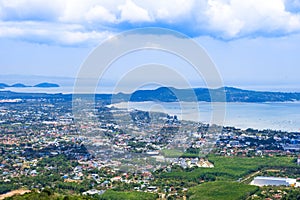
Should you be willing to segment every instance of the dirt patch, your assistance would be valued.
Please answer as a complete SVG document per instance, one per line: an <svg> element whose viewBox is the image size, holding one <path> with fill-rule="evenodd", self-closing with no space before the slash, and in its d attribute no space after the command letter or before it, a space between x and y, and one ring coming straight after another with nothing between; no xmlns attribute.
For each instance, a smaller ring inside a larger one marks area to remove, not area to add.
<svg viewBox="0 0 300 200"><path fill-rule="evenodd" d="M2 200L8 197L11 197L15 195L23 195L23 194L31 192L30 190L20 189L18 190L14 190L5 194L0 195L0 200Z"/></svg>

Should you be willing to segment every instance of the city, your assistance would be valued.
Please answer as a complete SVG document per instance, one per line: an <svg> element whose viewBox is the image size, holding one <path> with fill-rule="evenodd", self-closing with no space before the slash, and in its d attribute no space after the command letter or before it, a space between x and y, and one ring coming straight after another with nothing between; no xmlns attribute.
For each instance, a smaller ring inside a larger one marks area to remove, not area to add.
<svg viewBox="0 0 300 200"><path fill-rule="evenodd" d="M151 113L143 111L119 109L102 102L98 102L94 110L83 112L87 115L97 117L96 121L76 120L72 112L71 102L67 99L52 98L14 99L2 100L0 105L1 149L1 163L0 167L1 193L6 193L12 190L23 188L27 190L43 190L48 187L63 194L94 195L101 195L107 191L134 191L157 196L153 198L186 198L189 188L198 184L218 180L226 179L250 183L256 176L263 175L294 178L298 180L300 168L300 158L296 159L300 150L300 133L296 132L292 133L280 131L247 129L243 130L232 127L222 127L188 121L178 120L177 117L162 113ZM257 159L262 166L249 166L241 170L240 174L226 174L228 169L222 174L218 168L218 159L232 159L236 159L238 166L249 158ZM203 154L209 149L210 153ZM294 187L298 187L298 183Z"/></svg>
<svg viewBox="0 0 300 200"><path fill-rule="evenodd" d="M0 200L300 200L300 67L300 0L159 0L0 0Z"/></svg>

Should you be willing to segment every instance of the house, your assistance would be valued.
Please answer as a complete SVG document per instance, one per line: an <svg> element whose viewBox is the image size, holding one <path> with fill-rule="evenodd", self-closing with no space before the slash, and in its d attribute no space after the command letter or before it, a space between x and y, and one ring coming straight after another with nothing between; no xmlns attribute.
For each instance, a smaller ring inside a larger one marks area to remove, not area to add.
<svg viewBox="0 0 300 200"><path fill-rule="evenodd" d="M107 180L102 183L101 184L102 187L108 186L110 183L111 182Z"/></svg>
<svg viewBox="0 0 300 200"><path fill-rule="evenodd" d="M206 160L201 159L197 164L198 167L207 168L214 168L214 165L210 162Z"/></svg>
<svg viewBox="0 0 300 200"><path fill-rule="evenodd" d="M148 192L157 192L157 187L155 186L151 186L147 187Z"/></svg>
<svg viewBox="0 0 300 200"><path fill-rule="evenodd" d="M285 151L300 151L300 144L287 144L282 146Z"/></svg>
<svg viewBox="0 0 300 200"><path fill-rule="evenodd" d="M102 195L105 191L106 190L101 190L91 189L93 190L88 190L88 191L81 193L84 195L96 195L94 194Z"/></svg>
<svg viewBox="0 0 300 200"><path fill-rule="evenodd" d="M32 170L30 173L31 176L37 176L37 174L38 174L36 170Z"/></svg>
<svg viewBox="0 0 300 200"><path fill-rule="evenodd" d="M110 179L112 181L110 182L115 182L123 180L122 179L122 177L121 176L118 176L114 177Z"/></svg>

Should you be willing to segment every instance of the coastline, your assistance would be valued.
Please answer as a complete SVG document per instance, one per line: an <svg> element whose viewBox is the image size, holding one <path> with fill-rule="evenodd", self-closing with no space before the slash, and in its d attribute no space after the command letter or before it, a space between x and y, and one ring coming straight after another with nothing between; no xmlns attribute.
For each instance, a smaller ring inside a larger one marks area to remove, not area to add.
<svg viewBox="0 0 300 200"><path fill-rule="evenodd" d="M235 127L244 130L249 129L247 128L262 130L270 129L276 131L296 132L300 132L300 113L300 101L296 102L285 102L257 103L235 102L227 102L226 105L225 116L223 126ZM121 102L109 105L122 109L135 109L144 111L163 112L164 114L177 115L179 119L183 120L206 123L210 123L211 116L213 111L209 102L198 102L199 108L197 109L188 108L190 102L185 102L187 110L180 110L179 102L173 102L169 103L163 102ZM192 113L196 110L200 110L200 113ZM199 114L201 118L197 118Z"/></svg>

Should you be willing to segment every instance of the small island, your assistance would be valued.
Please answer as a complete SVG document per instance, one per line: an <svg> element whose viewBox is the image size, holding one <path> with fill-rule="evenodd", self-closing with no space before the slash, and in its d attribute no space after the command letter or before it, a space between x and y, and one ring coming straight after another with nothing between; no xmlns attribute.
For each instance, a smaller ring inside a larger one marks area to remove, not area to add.
<svg viewBox="0 0 300 200"><path fill-rule="evenodd" d="M18 83L10 85L4 83L0 83L0 89L3 89L11 87L18 88L34 87L41 88L54 88L61 87L57 84L53 83L43 82L44 83L40 83L33 86L29 86L21 83Z"/></svg>
<svg viewBox="0 0 300 200"><path fill-rule="evenodd" d="M2 89L6 87L10 87L8 85L4 83L0 83L0 89Z"/></svg>
<svg viewBox="0 0 300 200"><path fill-rule="evenodd" d="M58 84L43 82L45 83L41 83L34 86L33 87L47 88L60 87Z"/></svg>
<svg viewBox="0 0 300 200"><path fill-rule="evenodd" d="M8 87L22 88L30 87L32 86L27 86L21 83L18 83L14 84Z"/></svg>

